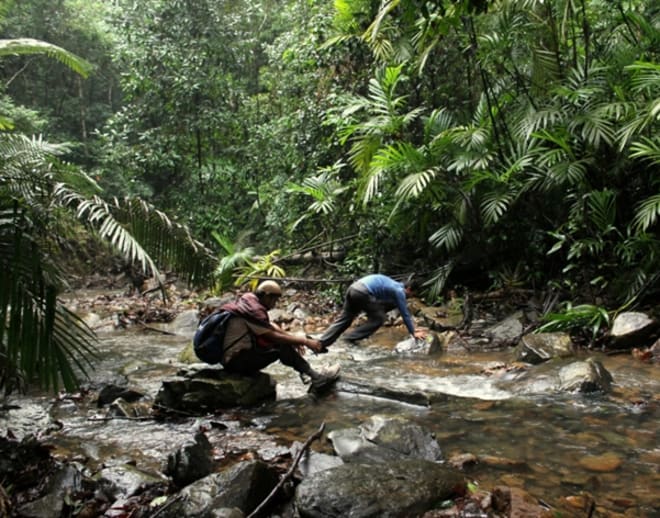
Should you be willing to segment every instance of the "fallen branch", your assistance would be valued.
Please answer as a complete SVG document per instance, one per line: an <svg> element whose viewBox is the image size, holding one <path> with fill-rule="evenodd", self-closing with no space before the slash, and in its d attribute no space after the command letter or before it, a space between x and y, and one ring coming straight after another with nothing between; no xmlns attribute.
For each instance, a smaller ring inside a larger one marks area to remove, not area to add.
<svg viewBox="0 0 660 518"><path fill-rule="evenodd" d="M259 512L263 510L270 502L279 490L284 484L293 474L304 453L309 447L313 441L321 437L325 427L325 422L323 422L318 430L307 439L296 456L289 469L270 493L246 518L253 518L257 516Z"/></svg>
<svg viewBox="0 0 660 518"><path fill-rule="evenodd" d="M261 281L266 280L273 280L277 282L307 283L312 284L331 283L329 284L340 283L352 283L355 279L351 278L337 279L314 279L306 278L284 277L274 277L258 276L254 276L249 279L257 279Z"/></svg>
<svg viewBox="0 0 660 518"><path fill-rule="evenodd" d="M161 329L156 328L144 323L140 321L139 321L135 323L146 331L150 331L166 335L174 336L177 334L172 332Z"/></svg>
<svg viewBox="0 0 660 518"><path fill-rule="evenodd" d="M358 237L358 233L342 237L306 247L293 252L290 254L281 257L275 260L274 263L282 262L287 260L295 256L301 255L307 252L315 250L335 244L354 239Z"/></svg>
<svg viewBox="0 0 660 518"><path fill-rule="evenodd" d="M133 421L144 421L155 420L155 417L151 416L123 416L119 415L117 416L94 417L90 417L86 420L94 422L101 421L126 420Z"/></svg>

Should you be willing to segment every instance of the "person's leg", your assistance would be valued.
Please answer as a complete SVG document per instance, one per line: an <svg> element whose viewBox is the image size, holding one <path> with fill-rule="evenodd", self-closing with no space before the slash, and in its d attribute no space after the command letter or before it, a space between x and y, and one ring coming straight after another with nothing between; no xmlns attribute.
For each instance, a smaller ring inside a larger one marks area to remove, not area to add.
<svg viewBox="0 0 660 518"><path fill-rule="evenodd" d="M310 388L309 389L311 393L318 395L332 387L339 377L339 369L337 368L329 371L319 372L313 369L310 365L298 352L295 348L287 345L282 345L280 348L280 360L283 364L291 367L301 374L309 376L311 380Z"/></svg>
<svg viewBox="0 0 660 518"><path fill-rule="evenodd" d="M355 328L344 336L345 339L351 341L361 340L370 336L380 327L384 324L387 312L383 304L373 297L369 296L369 301L366 305L365 310L367 317L367 322Z"/></svg>
<svg viewBox="0 0 660 518"><path fill-rule="evenodd" d="M252 375L271 364L280 359L280 351L276 348L259 348L254 346L251 348L239 352L223 367L229 372L244 375Z"/></svg>
<svg viewBox="0 0 660 518"><path fill-rule="evenodd" d="M313 369L310 365L298 352L295 348L289 345L283 345L266 348L256 347L242 351L236 354L232 359L224 368L229 372L242 375L252 375L278 360L283 364L292 368L301 374L309 376L312 380L326 380L328 376ZM336 380L336 373L333 375Z"/></svg>
<svg viewBox="0 0 660 518"><path fill-rule="evenodd" d="M370 295L363 290L359 289L352 285L347 291L342 312L338 318L322 335L319 339L324 348L335 342L339 337L352 323L359 313L368 307Z"/></svg>
<svg viewBox="0 0 660 518"><path fill-rule="evenodd" d="M287 345L282 345L277 348L279 359L281 363L292 368L301 374L305 374L313 378L318 374L312 369L310 365L294 347Z"/></svg>

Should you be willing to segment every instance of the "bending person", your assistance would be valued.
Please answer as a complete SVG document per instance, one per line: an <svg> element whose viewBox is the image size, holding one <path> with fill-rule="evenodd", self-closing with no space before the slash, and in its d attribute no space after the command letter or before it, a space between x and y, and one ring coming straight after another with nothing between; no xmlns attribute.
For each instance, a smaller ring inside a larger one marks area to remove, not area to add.
<svg viewBox="0 0 660 518"><path fill-rule="evenodd" d="M394 309L398 309L409 333L415 338L424 338L427 333L421 329L416 329L407 306L406 298L412 295L412 287L410 283L404 284L382 274L370 274L352 283L346 292L343 309L339 317L320 337L320 342L324 350L338 339L341 334L347 329L361 312L365 312L367 316L367 322L355 328L344 336L345 340L353 342L369 337L384 324L387 312Z"/></svg>
<svg viewBox="0 0 660 518"><path fill-rule="evenodd" d="M338 369L324 373L315 371L302 356L306 347L315 352L320 352L322 347L319 341L308 337L293 335L282 330L269 320L268 310L275 306L282 293L280 286L275 281L263 281L253 293L245 293L236 301L223 305L222 308L235 314L228 322L223 345L222 366L229 372L250 376L278 360L283 364L293 368L302 375L307 375L311 380L310 392L319 393L330 387L338 378Z"/></svg>

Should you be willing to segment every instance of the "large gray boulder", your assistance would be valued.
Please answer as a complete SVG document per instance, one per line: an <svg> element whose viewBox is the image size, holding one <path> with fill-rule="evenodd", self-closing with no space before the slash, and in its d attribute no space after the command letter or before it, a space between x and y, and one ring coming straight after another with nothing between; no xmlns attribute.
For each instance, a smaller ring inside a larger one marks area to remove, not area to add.
<svg viewBox="0 0 660 518"><path fill-rule="evenodd" d="M247 516L263 502L280 480L277 473L272 467L262 461L256 460L239 463L222 472L209 475L185 487L179 494L181 498L179 502L168 509L164 516L171 518L184 516L190 518L196 517L203 518L214 516L214 509L238 509Z"/></svg>
<svg viewBox="0 0 660 518"><path fill-rule="evenodd" d="M331 442L336 453L344 462L386 462L409 458L417 458L432 461L438 461L442 459L442 455L440 447L433 435L416 424L402 418L375 415L357 428L334 430L328 434L328 438Z"/></svg>
<svg viewBox="0 0 660 518"><path fill-rule="evenodd" d="M430 461L418 459L404 459L391 464L375 463L353 463L317 472L305 478L297 488L294 500L295 507L302 518L321 518L340 517L363 518L371 517L378 518L418 516L431 509L440 502L464 494L466 490L466 482L462 474L456 470Z"/></svg>
<svg viewBox="0 0 660 518"><path fill-rule="evenodd" d="M176 378L164 381L155 398L155 405L158 410L177 410L189 413L211 413L218 410L240 406L253 406L269 400L275 400L276 396L275 382L269 375L260 372L253 376L243 376L232 374L217 368L204 368L197 371L192 371Z"/></svg>

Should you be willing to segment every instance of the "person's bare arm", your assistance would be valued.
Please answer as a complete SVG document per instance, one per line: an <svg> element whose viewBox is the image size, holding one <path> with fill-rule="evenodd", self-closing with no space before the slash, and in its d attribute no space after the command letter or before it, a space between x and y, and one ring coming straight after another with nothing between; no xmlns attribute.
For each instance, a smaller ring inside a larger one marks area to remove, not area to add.
<svg viewBox="0 0 660 518"><path fill-rule="evenodd" d="M315 352L320 352L322 349L321 343L317 340L312 339L301 336L294 335L278 329L270 329L261 335L269 341L275 344L283 344L295 346L303 346L308 348Z"/></svg>

